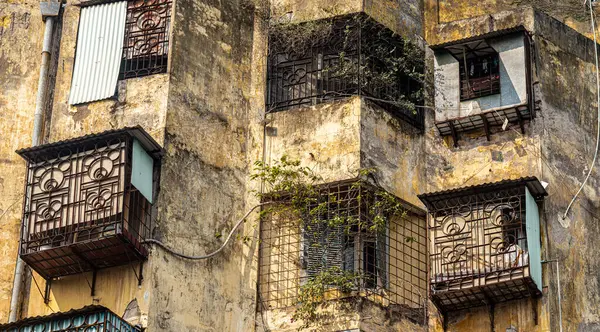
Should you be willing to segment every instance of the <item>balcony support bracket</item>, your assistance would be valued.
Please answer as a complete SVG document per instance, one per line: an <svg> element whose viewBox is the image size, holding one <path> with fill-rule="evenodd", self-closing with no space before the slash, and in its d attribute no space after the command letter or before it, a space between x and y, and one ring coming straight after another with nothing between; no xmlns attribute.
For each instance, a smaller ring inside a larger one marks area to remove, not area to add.
<svg viewBox="0 0 600 332"><path fill-rule="evenodd" d="M454 125L452 121L450 121L449 124L451 131L454 142L454 147L457 148L458 146L458 134Z"/></svg>
<svg viewBox="0 0 600 332"><path fill-rule="evenodd" d="M44 294L44 303L47 304L50 302L50 293L51 289L52 279L50 278L51 279L47 279L46 282Z"/></svg>
<svg viewBox="0 0 600 332"><path fill-rule="evenodd" d="M521 131L521 134L525 135L524 120L520 110L518 108L514 111L516 111L516 115L517 115Z"/></svg>
<svg viewBox="0 0 600 332"><path fill-rule="evenodd" d="M92 282L90 287L91 289L91 296L94 297L95 295L96 287L97 273L97 269L93 269L92 274Z"/></svg>
<svg viewBox="0 0 600 332"><path fill-rule="evenodd" d="M143 277L143 267L144 261L142 260L140 260L139 270L138 279L138 286L140 286L142 285Z"/></svg>
<svg viewBox="0 0 600 332"><path fill-rule="evenodd" d="M491 139L491 135L489 123L485 115L480 115L480 116L482 120L484 125L484 129L486 134L487 141L490 141Z"/></svg>

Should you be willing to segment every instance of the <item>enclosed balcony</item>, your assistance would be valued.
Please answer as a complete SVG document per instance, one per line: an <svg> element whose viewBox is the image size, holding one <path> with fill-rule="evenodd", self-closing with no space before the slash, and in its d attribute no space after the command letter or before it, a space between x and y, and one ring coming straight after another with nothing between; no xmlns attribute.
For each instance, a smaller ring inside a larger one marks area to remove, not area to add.
<svg viewBox="0 0 600 332"><path fill-rule="evenodd" d="M532 80L531 55L531 45L528 33L522 26L515 27L469 38L431 46L435 53L435 124L442 136L451 135L457 146L461 133L480 131L490 140L492 134L506 129L509 124L518 124L523 134L525 130L525 123L535 117L535 101Z"/></svg>
<svg viewBox="0 0 600 332"><path fill-rule="evenodd" d="M397 117L409 123L420 130L424 129L424 114L422 108L415 108L415 105L423 105L423 90L424 52L412 42L399 36L364 13L360 13L295 24L283 24L276 26L271 33L269 43L267 95L267 112L274 112L341 99L356 95L362 96Z"/></svg>
<svg viewBox="0 0 600 332"><path fill-rule="evenodd" d="M356 297L361 297L394 313L402 313L421 323L427 300L427 264L426 225L425 212L402 201L374 186L355 179L320 185L311 204L302 213L272 212L265 215L261 223L261 234L259 276L259 294L263 305L261 310L265 311L296 306L306 284L325 275L347 276L352 279L352 290L344 294L337 293L332 285L329 299ZM280 204L290 204L284 194ZM393 211L385 206L393 201Z"/></svg>
<svg viewBox="0 0 600 332"><path fill-rule="evenodd" d="M102 332L140 332L140 328L132 326L105 307L97 305L90 305L80 309L76 309L65 312L59 312L46 316L41 316L28 318L12 323L4 324L0 324L0 332L36 332L40 331L49 332L81 332L85 331Z"/></svg>
<svg viewBox="0 0 600 332"><path fill-rule="evenodd" d="M430 242L431 292L433 302L444 312L463 309L540 295L542 287L540 247L539 214L537 202L541 201L547 193L536 177L530 177L420 195L419 197L427 207L431 217L429 228Z"/></svg>
<svg viewBox="0 0 600 332"><path fill-rule="evenodd" d="M125 264L144 259L148 253L142 241L149 236L152 229L152 204L156 190L159 161L163 150L140 126L84 136L79 138L38 146L17 151L27 162L27 175L21 232L20 257L43 277L47 279Z"/></svg>

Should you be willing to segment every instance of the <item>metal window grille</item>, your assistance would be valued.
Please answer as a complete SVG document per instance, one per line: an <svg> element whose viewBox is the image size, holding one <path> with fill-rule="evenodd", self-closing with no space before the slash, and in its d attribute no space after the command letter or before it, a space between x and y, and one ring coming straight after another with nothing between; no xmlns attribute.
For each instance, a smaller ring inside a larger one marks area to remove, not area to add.
<svg viewBox="0 0 600 332"><path fill-rule="evenodd" d="M411 207L404 215L387 218L384 229L376 229L372 212L376 205L379 189L365 183L358 185L353 180L323 185L319 190L318 205L309 206L309 213L320 206L316 222L302 222L288 215L274 213L267 216L261 221L261 234L259 274L259 292L263 310L288 307L296 304L301 286L316 275L335 267L339 271L351 272L357 277L356 288L352 296L361 296L385 307L408 311L415 317L421 317L427 296L427 268L426 223L423 212ZM333 221L340 218L345 219L342 224Z"/></svg>
<svg viewBox="0 0 600 332"><path fill-rule="evenodd" d="M528 180L523 181L501 182L497 185L489 184L474 188L466 188L467 192L454 191L422 195L421 199L425 202L431 215L429 229L430 237L431 288L433 301L444 311L458 310L485 304L502 302L536 295L538 291L532 280L526 223L525 187ZM537 197L543 196L545 192L535 178L536 187Z"/></svg>
<svg viewBox="0 0 600 332"><path fill-rule="evenodd" d="M20 256L37 272L46 279L129 263L146 257L148 252L141 241L151 235L152 219L152 205L131 183L133 134L146 138L140 129L125 129L58 143L17 151L29 161L21 235ZM160 149L157 144L154 149Z"/></svg>
<svg viewBox="0 0 600 332"><path fill-rule="evenodd" d="M500 66L498 54L489 47L485 49L485 55L478 55L481 53L474 53L475 55L467 59L465 68L465 61L461 61L459 64L460 75L461 101L492 95L500 93ZM482 50L477 51L482 53Z"/></svg>
<svg viewBox="0 0 600 332"><path fill-rule="evenodd" d="M145 76L159 73L163 73L167 71L167 61L169 46L169 36L171 9L172 2L168 0L128 0L123 51L120 73L120 79Z"/></svg>
<svg viewBox="0 0 600 332"><path fill-rule="evenodd" d="M423 84L407 73L407 69L422 73L424 69L423 58L407 60L400 68L388 59L399 58L409 52L409 43L363 13L299 24L289 27L279 27L270 34L268 65L267 90L267 111L273 112L345 98L352 95L361 95L373 98L368 99L394 115L422 130L424 125L424 114L421 109L411 110L405 103L423 104L422 90ZM310 35L312 26L320 26L314 36ZM303 35L304 40L295 41L293 35ZM399 100L399 96L404 96L403 100L405 104Z"/></svg>
<svg viewBox="0 0 600 332"><path fill-rule="evenodd" d="M92 305L80 309L72 310L65 312L58 312L47 316L43 316L28 318L17 322L0 325L0 332L40 331L51 332L82 332L86 331L103 332L138 332L141 330L132 326L123 320L118 316L106 308L101 306Z"/></svg>

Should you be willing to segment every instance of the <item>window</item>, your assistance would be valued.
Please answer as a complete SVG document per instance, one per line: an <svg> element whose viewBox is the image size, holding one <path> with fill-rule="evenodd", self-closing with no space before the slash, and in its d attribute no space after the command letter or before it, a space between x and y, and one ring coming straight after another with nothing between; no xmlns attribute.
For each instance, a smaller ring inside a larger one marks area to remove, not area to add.
<svg viewBox="0 0 600 332"><path fill-rule="evenodd" d="M151 235L152 223L152 203L155 190L161 148L140 126L97 134L65 141L38 146L17 151L28 163L25 204L22 226L20 255L30 266L46 279L129 263L147 257L147 250L141 242Z"/></svg>
<svg viewBox="0 0 600 332"><path fill-rule="evenodd" d="M114 97L118 79L124 79L166 72L167 66L168 43L170 22L171 0L131 0L95 5L82 8L80 18L69 104L74 105Z"/></svg>
<svg viewBox="0 0 600 332"><path fill-rule="evenodd" d="M443 311L459 310L475 306L523 298L541 293L541 263L539 225L539 213L536 200L540 200L547 194L536 177L517 179L488 184L427 194L419 196L431 213L430 240L431 281L434 301Z"/></svg>
<svg viewBox="0 0 600 332"><path fill-rule="evenodd" d="M500 72L499 57L495 50L488 46L478 46L480 48L472 49L465 45L463 55L459 59L461 95L461 100L467 100L500 93Z"/></svg>
<svg viewBox="0 0 600 332"><path fill-rule="evenodd" d="M475 135L485 135L489 142L491 136L507 129L505 123L519 125L521 133L525 135L526 123L535 117L534 89L531 88L532 72L530 57L531 51L530 38L524 27L519 26L509 29L493 31L487 34L474 37L431 46L435 52L434 57L435 73L434 77L435 97L435 124L442 136L451 135L457 147L462 133L471 132Z"/></svg>
<svg viewBox="0 0 600 332"><path fill-rule="evenodd" d="M332 267L339 267L341 271L354 273L360 276L359 286L366 289L383 289L387 287L387 255L389 255L387 234L390 233L388 229L377 232L369 231L366 225L360 225L350 223L336 227L327 226L327 220L319 227L306 226L302 231L303 235L302 245L303 249L302 258L303 264L302 271L308 278L313 277L325 269Z"/></svg>
<svg viewBox="0 0 600 332"><path fill-rule="evenodd" d="M171 1L167 0L133 0L128 2L127 9L127 15L125 27L125 35L123 49L123 57L120 70L120 78L123 79L133 77L137 77L166 72L167 68L167 60L169 41L169 34Z"/></svg>

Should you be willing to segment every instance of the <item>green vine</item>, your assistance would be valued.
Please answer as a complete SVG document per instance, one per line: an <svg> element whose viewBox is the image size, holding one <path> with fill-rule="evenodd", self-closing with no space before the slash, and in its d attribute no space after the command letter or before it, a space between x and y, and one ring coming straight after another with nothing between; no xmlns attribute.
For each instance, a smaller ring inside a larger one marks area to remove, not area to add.
<svg viewBox="0 0 600 332"><path fill-rule="evenodd" d="M325 295L329 292L336 291L347 295L357 288L360 276L355 273L344 271L337 267L333 267L319 273L300 287L299 291L298 302L294 313L292 317L292 322L297 321L303 322L297 330L301 330L310 327L313 323L325 318L325 314L319 312L320 309L324 309L328 303Z"/></svg>
<svg viewBox="0 0 600 332"><path fill-rule="evenodd" d="M252 179L262 182L264 187L263 191L255 193L262 202L270 202L261 213L262 218L277 215L277 222L289 223L288 227L300 227L305 231L318 237L318 233L327 228L341 230L347 235L358 230L367 234L385 234L390 224L392 218L404 217L407 211L401 201L393 195L369 184L368 178L375 176L376 169L363 169L359 171L358 177L349 184L350 188L357 196L353 197L360 206L368 206L366 213L356 216L345 212L348 203L340 200L335 192L323 190L323 179L314 173L312 169L301 165L299 161L284 156L270 165L256 161ZM327 292L334 290L345 295L360 286L358 280L366 278L353 271L346 271L338 266L319 266L319 271L300 286L296 308L291 320L303 322L300 329L306 328L320 320L323 314L319 314L319 309L325 308L328 304ZM411 242L415 240L407 237L405 242ZM370 190L361 190L368 186Z"/></svg>
<svg viewBox="0 0 600 332"><path fill-rule="evenodd" d="M424 67L424 50L411 40L401 37L364 14L353 14L333 18L299 23L281 23L271 24L270 33L270 47L271 61L275 61L283 54L293 58L299 58L315 56L315 52L322 54L320 60L324 75L354 87L365 94L414 112L416 103L422 103L424 96L423 85L425 80ZM334 94L336 91L327 91Z"/></svg>

